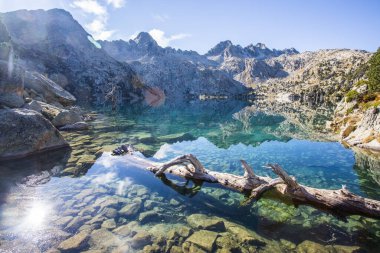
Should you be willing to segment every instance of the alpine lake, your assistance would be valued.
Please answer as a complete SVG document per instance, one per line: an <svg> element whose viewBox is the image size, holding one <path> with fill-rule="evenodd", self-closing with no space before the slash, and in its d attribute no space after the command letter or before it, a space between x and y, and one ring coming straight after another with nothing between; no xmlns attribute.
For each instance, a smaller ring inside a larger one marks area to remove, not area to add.
<svg viewBox="0 0 380 253"><path fill-rule="evenodd" d="M263 166L269 163L278 163L301 183L308 186L330 189L338 189L345 185L350 191L369 198L380 199L380 155L361 150L349 149L333 139L325 128L326 121L331 119L333 109L327 105L315 106L297 102L284 104L266 102L212 101L185 102L179 105L167 103L156 107L145 105L127 105L114 111L108 108L99 108L91 112L95 117L90 130L62 133L72 149L53 151L36 156L0 163L0 252L229 252L380 252L380 221L360 216L350 216L345 220L312 207L293 203L291 199L280 199L271 190L257 201L249 202L243 194L212 184L188 181L168 175L163 178L156 178L151 172L133 167L124 161L123 156L111 156L112 150L125 143L132 144L144 156L156 161L167 161L177 156L190 153L196 156L207 169L240 175L244 173L239 160L244 159L253 167L256 174L276 176Z"/></svg>

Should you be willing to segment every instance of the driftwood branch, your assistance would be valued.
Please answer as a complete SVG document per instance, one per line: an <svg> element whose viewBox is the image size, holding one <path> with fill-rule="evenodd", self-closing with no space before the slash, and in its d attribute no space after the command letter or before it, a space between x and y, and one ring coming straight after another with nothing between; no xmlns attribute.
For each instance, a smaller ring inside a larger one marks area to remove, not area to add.
<svg viewBox="0 0 380 253"><path fill-rule="evenodd" d="M196 157L190 154L178 157L165 163L154 162L148 159L135 155L131 146L124 146L124 148L119 148L114 151L114 155L126 154L125 158L128 163L137 167L148 170L162 178L168 173L187 179L195 180L201 182L217 183L221 185L243 193L250 194L250 199L259 199L263 193L269 190L273 190L284 196L289 197L294 201L300 204L310 205L333 214L343 217L350 215L361 215L376 218L380 218L380 201L365 198L354 194L350 192L344 187L341 189L335 190L321 189L309 187L298 183L294 177L289 176L283 168L276 164L269 164L267 167L280 177L276 178L266 177L255 175L252 168L243 160L241 160L242 166L244 170L244 175L240 176L231 174L207 170ZM177 190L183 190L182 187Z"/></svg>

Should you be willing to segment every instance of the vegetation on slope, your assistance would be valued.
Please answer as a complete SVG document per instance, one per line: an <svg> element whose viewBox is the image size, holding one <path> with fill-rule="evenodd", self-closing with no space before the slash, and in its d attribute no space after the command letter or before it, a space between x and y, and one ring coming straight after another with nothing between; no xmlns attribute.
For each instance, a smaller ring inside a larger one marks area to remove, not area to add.
<svg viewBox="0 0 380 253"><path fill-rule="evenodd" d="M367 64L363 66L364 67L360 69L366 69L365 76L369 79L362 79L357 82L354 86L352 90L348 91L345 96L345 101L347 102L356 101L359 108L365 110L371 107L378 107L380 104L380 47L375 54L371 57ZM361 89L362 86L366 87L365 90Z"/></svg>
<svg viewBox="0 0 380 253"><path fill-rule="evenodd" d="M370 58L369 63L369 68L367 72L368 80L368 86L369 90L373 92L380 91L380 47L375 54Z"/></svg>

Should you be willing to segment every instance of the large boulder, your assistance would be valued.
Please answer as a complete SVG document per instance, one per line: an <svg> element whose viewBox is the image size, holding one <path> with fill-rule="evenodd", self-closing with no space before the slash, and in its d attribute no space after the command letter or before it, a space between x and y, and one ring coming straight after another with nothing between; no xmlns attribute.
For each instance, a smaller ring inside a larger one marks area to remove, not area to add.
<svg viewBox="0 0 380 253"><path fill-rule="evenodd" d="M25 74L24 87L27 89L32 89L43 96L47 103L52 103L56 101L65 106L71 105L76 102L76 98L70 93L62 88L62 87L40 73L27 71Z"/></svg>
<svg viewBox="0 0 380 253"><path fill-rule="evenodd" d="M76 123L82 121L81 115L76 112L72 110L68 111L69 110L62 110L52 121L53 125L57 127L59 127Z"/></svg>
<svg viewBox="0 0 380 253"><path fill-rule="evenodd" d="M41 151L68 146L68 143L63 138L57 129L46 119L39 113L35 111L24 109L2 109L0 112L0 159L20 157L29 155Z"/></svg>

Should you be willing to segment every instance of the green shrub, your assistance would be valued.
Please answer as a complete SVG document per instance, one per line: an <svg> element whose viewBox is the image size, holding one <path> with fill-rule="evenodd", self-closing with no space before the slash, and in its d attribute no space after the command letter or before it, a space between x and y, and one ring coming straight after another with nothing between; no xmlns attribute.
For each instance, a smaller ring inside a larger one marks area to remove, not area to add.
<svg viewBox="0 0 380 253"><path fill-rule="evenodd" d="M346 102L350 102L358 98L359 94L356 90L352 90L348 92L347 92L345 96L346 98Z"/></svg>
<svg viewBox="0 0 380 253"><path fill-rule="evenodd" d="M347 110L345 114L346 116L352 113L354 109L354 107L352 107L348 109Z"/></svg>
<svg viewBox="0 0 380 253"><path fill-rule="evenodd" d="M360 80L353 85L358 87L364 85L368 85L369 83L369 81L367 80Z"/></svg>
<svg viewBox="0 0 380 253"><path fill-rule="evenodd" d="M369 64L368 70L366 74L367 74L369 83L368 86L370 91L380 91L380 48L379 48L376 53L372 56L368 62Z"/></svg>

